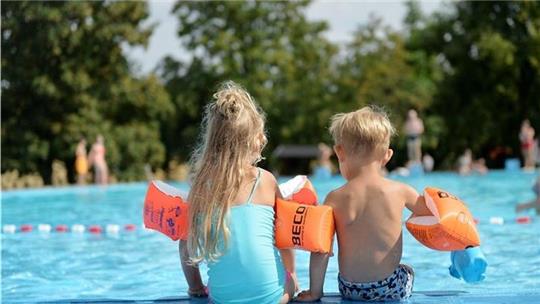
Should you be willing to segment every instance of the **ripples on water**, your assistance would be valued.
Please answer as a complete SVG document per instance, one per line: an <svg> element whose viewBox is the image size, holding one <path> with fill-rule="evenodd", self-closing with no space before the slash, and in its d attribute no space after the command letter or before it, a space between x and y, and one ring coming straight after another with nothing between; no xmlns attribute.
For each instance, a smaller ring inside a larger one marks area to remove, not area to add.
<svg viewBox="0 0 540 304"><path fill-rule="evenodd" d="M184 295L187 288L179 264L177 243L157 233L139 230L133 233L122 232L118 236L62 234L52 233L48 235L35 232L24 234L2 234L2 298L6 301L22 300L37 301L92 298L151 299ZM530 174L495 172L485 176L474 176L462 178L450 173L437 173L418 178L397 178L414 186L419 190L428 185L438 186L455 194L467 202L474 215L481 220L479 227L482 240L482 247L489 263L486 280L478 284L468 284L450 277L448 273L449 253L432 251L420 245L405 231L403 262L413 266L416 273L415 290L459 290L481 294L504 291L525 292L540 289L540 218L536 217L532 224L520 225L513 223L502 225L491 225L486 223L490 216L500 216L510 219L515 218L514 207L516 203L534 199L530 189L535 176ZM80 187L19 191L2 193L2 224L31 224L48 223L52 225L61 224L119 224L136 223L140 228L143 200L147 185L139 184L117 185L106 188L94 187ZM309 253L297 251L297 270L301 286L307 289ZM332 257L326 277L325 291L337 292L337 257ZM342 179L336 178L329 181L314 181L321 200L330 190L344 183ZM186 184L177 184L180 188L187 189ZM205 269L202 265L202 273L206 280Z"/></svg>

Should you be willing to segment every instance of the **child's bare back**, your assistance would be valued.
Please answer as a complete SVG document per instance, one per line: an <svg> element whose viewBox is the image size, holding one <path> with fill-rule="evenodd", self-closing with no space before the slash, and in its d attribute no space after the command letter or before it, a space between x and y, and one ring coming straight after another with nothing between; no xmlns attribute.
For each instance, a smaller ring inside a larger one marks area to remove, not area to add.
<svg viewBox="0 0 540 304"><path fill-rule="evenodd" d="M341 175L347 180L346 184L330 193L325 200L325 205L333 206L338 243L338 261L339 267L338 284L340 293L344 299L367 301L392 301L405 299L411 296L414 274L412 268L400 264L402 252L402 214L405 206L418 215L431 215L424 201L413 188L404 184L386 179L381 174L382 169L392 157L393 152L389 147L391 137L395 131L385 113L374 108L366 107L354 112L337 114L332 119L330 130L335 143L334 147L338 160ZM310 261L310 289L301 293L297 298L302 301L312 301L320 298L323 293L324 277L328 263L328 255L312 253Z"/></svg>
<svg viewBox="0 0 540 304"><path fill-rule="evenodd" d="M338 253L340 275L345 279L352 282L371 282L378 281L387 277L397 268L400 263L402 252L402 216L404 207L415 208L418 195L414 189L404 184L386 179L382 177L367 179L359 177L349 181L346 185L330 193L327 198L328 204L333 207L336 224L336 230L339 249Z"/></svg>

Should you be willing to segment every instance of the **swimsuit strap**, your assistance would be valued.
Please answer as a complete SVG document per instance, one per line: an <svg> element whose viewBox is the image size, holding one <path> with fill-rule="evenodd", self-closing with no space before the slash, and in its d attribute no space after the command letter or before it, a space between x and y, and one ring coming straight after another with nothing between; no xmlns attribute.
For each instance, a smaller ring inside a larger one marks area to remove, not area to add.
<svg viewBox="0 0 540 304"><path fill-rule="evenodd" d="M258 169L258 173L256 179L256 180L248 198L247 203L248 205L251 204L253 194L254 194L257 187L259 183L261 175L261 171L260 168L256 168Z"/></svg>

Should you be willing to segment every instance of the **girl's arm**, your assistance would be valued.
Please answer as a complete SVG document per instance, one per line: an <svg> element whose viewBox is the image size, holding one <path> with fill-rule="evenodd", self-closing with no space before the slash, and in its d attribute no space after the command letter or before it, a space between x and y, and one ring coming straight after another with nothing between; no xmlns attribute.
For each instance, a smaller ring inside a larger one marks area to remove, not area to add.
<svg viewBox="0 0 540 304"><path fill-rule="evenodd" d="M310 258L310 289L303 291L297 296L296 301L303 302L310 302L319 300L323 295L323 291L325 276L330 256L334 256L331 252L329 253L311 253ZM334 207L332 202L339 201L336 192L330 192L327 196L323 205Z"/></svg>
<svg viewBox="0 0 540 304"><path fill-rule="evenodd" d="M295 291L299 290L298 282L295 271L295 254L293 249L279 249L282 261L286 270L289 274L294 283Z"/></svg>
<svg viewBox="0 0 540 304"><path fill-rule="evenodd" d="M192 297L205 297L209 295L206 288L202 281L202 280L198 266L191 265L188 263L189 259L189 256L187 248L187 241L183 240L180 240L179 245L179 249L181 264L183 271L185 277L189 287L188 291L188 295Z"/></svg>
<svg viewBox="0 0 540 304"><path fill-rule="evenodd" d="M294 282L295 290L299 289L295 271L295 256L294 249L279 249L282 261L286 270L290 275ZM275 197L281 199L283 198L278 186L277 181L274 176L270 174L273 182L274 186Z"/></svg>
<svg viewBox="0 0 540 304"><path fill-rule="evenodd" d="M291 275L295 273L295 259L294 250L292 249L279 249L283 263L285 268Z"/></svg>

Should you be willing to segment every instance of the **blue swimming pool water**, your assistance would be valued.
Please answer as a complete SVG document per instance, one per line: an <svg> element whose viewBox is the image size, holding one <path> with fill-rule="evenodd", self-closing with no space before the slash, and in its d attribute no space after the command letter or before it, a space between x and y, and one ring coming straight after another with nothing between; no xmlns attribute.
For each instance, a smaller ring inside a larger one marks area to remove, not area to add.
<svg viewBox="0 0 540 304"><path fill-rule="evenodd" d="M139 229L133 233L122 232L115 236L108 235L41 233L36 231L28 233L2 234L2 301L8 302L51 301L66 299L87 299L106 298L129 299L153 299L184 295L187 287L180 269L176 243L157 233L142 230L142 205L147 183L137 183L110 186L105 188L92 186L2 192L2 224L77 224L137 224ZM415 290L460 290L475 295L503 292L513 294L537 292L540 288L540 218L535 217L533 223L521 226L510 221L515 218L514 207L516 203L533 199L534 195L530 189L536 174L510 173L499 171L483 176L460 177L451 173L436 173L420 177L396 178L412 185L419 190L428 185L441 187L457 195L467 202L473 214L480 219L479 229L482 240L482 248L489 262L486 281L471 285L448 276L449 253L430 251L419 244L405 231L403 262L412 265L416 271ZM308 287L308 253L297 251L298 276L302 288ZM332 257L326 277L325 292L337 292L337 260ZM345 181L338 177L329 180L314 182L321 198ZM505 217L509 222L503 225L491 225L487 223L491 216ZM187 191L187 184L176 184Z"/></svg>

